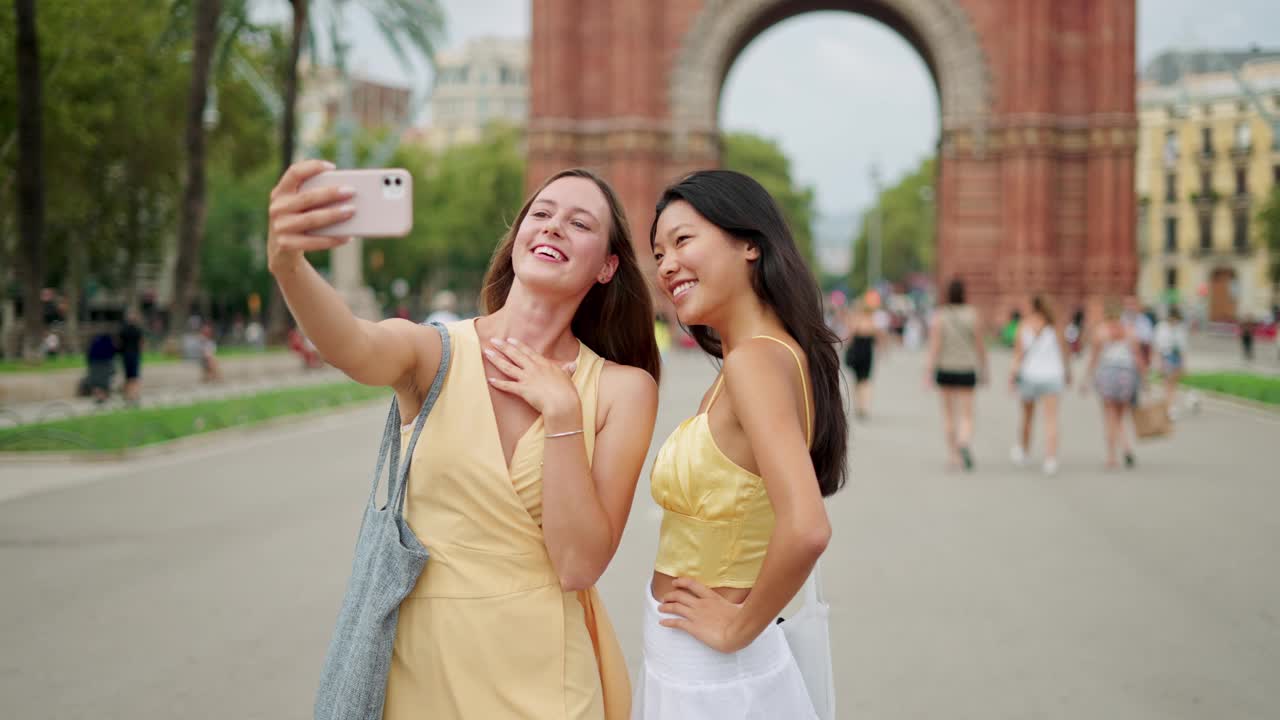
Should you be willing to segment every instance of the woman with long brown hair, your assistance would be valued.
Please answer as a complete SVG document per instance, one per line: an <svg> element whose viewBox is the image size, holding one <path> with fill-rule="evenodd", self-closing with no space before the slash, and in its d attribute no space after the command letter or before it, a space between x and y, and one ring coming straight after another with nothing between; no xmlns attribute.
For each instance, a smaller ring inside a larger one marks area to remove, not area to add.
<svg viewBox="0 0 1280 720"><path fill-rule="evenodd" d="M566 170L553 176L529 197L494 255L483 289L486 316L447 325L452 357L440 395L423 429L410 470L405 518L431 557L416 586L401 604L385 699L384 718L547 718L620 720L629 714L629 686L616 640L593 587L618 547L653 430L660 360L652 332L653 313L648 286L637 264L621 204L608 184L587 170ZM303 253L340 246L346 239L309 234L353 215L342 187L299 191L301 182L333 166L310 160L290 167L272 193L268 264L300 326L326 360L360 383L392 387L405 421L415 418L443 358L442 337L435 328L395 319L375 323L356 318Z"/></svg>
<svg viewBox="0 0 1280 720"><path fill-rule="evenodd" d="M824 322L819 291L776 204L764 188L747 176L729 171L700 171L665 189L658 203L651 238L661 286L671 300L679 318L706 352L722 361L720 376L704 397L700 411L673 431L655 458L650 488L664 513L654 574L646 586L645 657L634 717L641 720L676 719L814 718L815 710L776 618L804 583L828 543L831 529L822 498L840 489L846 477L847 429L835 335Z"/></svg>
<svg viewBox="0 0 1280 720"><path fill-rule="evenodd" d="M1011 452L1011 458L1016 465L1024 465L1028 459L1033 427L1037 407L1042 408L1045 439L1045 456L1042 467L1044 474L1051 476L1056 474L1059 467L1057 456L1059 437L1059 400L1062 392L1071 382L1070 362L1061 328L1057 326L1053 308L1046 297L1038 295L1032 299L1029 311L1018 327L1009 387L1020 396L1022 412L1019 437Z"/></svg>

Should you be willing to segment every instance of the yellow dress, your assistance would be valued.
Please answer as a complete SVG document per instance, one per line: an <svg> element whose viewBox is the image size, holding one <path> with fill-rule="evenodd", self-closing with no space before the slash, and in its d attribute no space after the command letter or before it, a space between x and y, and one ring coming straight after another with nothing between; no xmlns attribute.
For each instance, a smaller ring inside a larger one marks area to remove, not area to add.
<svg viewBox="0 0 1280 720"><path fill-rule="evenodd" d="M419 439L410 473L404 516L431 556L418 583L401 605L384 709L384 719L477 720L527 719L534 720L625 720L630 714L630 686L620 647L596 590L563 592L550 561L541 529L543 427L540 417L517 444L507 471L473 320L450 324L452 360L443 389ZM588 459L593 451L598 383L605 361L582 344L573 379L581 398Z"/></svg>

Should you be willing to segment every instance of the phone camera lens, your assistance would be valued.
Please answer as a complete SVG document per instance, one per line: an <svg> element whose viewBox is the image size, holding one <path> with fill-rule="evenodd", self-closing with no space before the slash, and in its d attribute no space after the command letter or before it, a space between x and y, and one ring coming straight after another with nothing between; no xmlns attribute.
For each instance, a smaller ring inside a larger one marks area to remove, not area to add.
<svg viewBox="0 0 1280 720"><path fill-rule="evenodd" d="M384 177L383 181L385 186L390 186L391 184L391 178Z"/></svg>
<svg viewBox="0 0 1280 720"><path fill-rule="evenodd" d="M401 186L402 182L401 178L395 178L393 183L397 186Z"/></svg>

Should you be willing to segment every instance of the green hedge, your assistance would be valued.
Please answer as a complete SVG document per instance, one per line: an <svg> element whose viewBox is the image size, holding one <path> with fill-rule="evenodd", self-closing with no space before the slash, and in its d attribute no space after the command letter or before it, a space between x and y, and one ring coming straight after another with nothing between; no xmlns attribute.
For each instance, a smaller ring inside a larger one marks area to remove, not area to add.
<svg viewBox="0 0 1280 720"><path fill-rule="evenodd" d="M1239 397L1253 401L1267 404L1280 405L1280 376L1274 376L1237 372L1194 373L1182 378L1182 384L1188 386Z"/></svg>
<svg viewBox="0 0 1280 720"><path fill-rule="evenodd" d="M273 391L219 400L203 401L191 405L109 411L89 415L15 427L0 428L0 451L111 451L140 447L225 428L250 425L277 417L306 413L379 398L390 398L390 392L385 388L364 386L345 381L338 383Z"/></svg>

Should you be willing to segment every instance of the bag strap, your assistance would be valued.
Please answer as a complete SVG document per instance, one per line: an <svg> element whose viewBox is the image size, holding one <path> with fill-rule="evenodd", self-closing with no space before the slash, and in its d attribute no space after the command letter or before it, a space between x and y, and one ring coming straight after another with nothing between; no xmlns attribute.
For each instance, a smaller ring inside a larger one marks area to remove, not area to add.
<svg viewBox="0 0 1280 720"><path fill-rule="evenodd" d="M826 604L825 595L823 591L819 563L815 563L815 566L807 579L802 589L802 593L804 601L804 606Z"/></svg>
<svg viewBox="0 0 1280 720"><path fill-rule="evenodd" d="M416 445L427 418L438 398L451 361L451 340L449 332L442 323L432 321L431 326L436 328L440 335L442 348L439 367L418 415L408 447L404 463L399 469L394 508L397 518L402 514L406 498L408 475Z"/></svg>
<svg viewBox="0 0 1280 720"><path fill-rule="evenodd" d="M386 502L385 506L392 507L398 517L402 512L406 495L407 477L416 445L426 420L440 393L451 362L451 349L450 334L443 324L434 321L430 325L440 333L442 348L440 363L433 381L417 416L404 463L400 463L401 438L400 415L397 397L393 397L389 410L374 475L370 503L376 503L377 490L388 455L390 456Z"/></svg>

